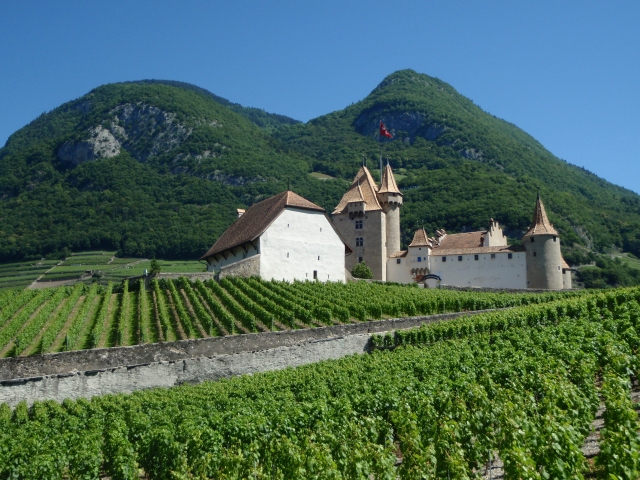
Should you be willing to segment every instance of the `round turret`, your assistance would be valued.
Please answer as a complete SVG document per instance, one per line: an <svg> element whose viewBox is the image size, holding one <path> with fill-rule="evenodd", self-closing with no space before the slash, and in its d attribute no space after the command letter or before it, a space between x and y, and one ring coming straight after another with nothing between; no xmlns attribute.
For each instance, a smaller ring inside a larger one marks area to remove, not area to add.
<svg viewBox="0 0 640 480"><path fill-rule="evenodd" d="M387 256L399 251L401 247L400 236L400 208L403 203L403 197L397 185L390 165L388 163L383 172L381 185L377 193L378 200L385 214L386 220L386 240L385 238Z"/></svg>
<svg viewBox="0 0 640 480"><path fill-rule="evenodd" d="M559 235L549 221L541 200L538 194L533 221L533 225L522 238L522 243L526 251L527 287L535 289L563 289L563 273L562 269L563 261L561 252Z"/></svg>

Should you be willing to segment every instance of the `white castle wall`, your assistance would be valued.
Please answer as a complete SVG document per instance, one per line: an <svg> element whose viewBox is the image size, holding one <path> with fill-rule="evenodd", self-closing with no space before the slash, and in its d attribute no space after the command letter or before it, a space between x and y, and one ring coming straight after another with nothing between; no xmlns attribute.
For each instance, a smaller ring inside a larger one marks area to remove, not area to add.
<svg viewBox="0 0 640 480"><path fill-rule="evenodd" d="M474 254L462 255L462 261L458 260L458 255L447 256L444 263L441 256L431 255L431 272L441 277L441 283L445 285L468 286L495 288L504 288L523 289L527 288L527 281L526 258L525 252L515 252L512 259L508 259L508 253L495 253L495 259L491 259L491 253L478 254L478 260L474 260Z"/></svg>
<svg viewBox="0 0 640 480"><path fill-rule="evenodd" d="M260 276L266 280L313 280L313 272L317 271L318 281L345 281L345 247L324 213L300 209L287 208L282 213L260 237L261 256L260 261Z"/></svg>
<svg viewBox="0 0 640 480"><path fill-rule="evenodd" d="M391 258L387 260L387 281L391 282L404 283L404 284L413 283L413 278L411 274L410 269L406 266L410 263L407 257L403 257L401 258ZM400 263L397 263L399 259Z"/></svg>

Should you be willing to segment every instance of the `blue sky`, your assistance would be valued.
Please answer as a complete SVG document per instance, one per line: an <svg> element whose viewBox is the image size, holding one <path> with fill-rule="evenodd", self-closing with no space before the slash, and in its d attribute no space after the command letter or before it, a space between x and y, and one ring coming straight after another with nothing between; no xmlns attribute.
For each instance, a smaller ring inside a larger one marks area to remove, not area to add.
<svg viewBox="0 0 640 480"><path fill-rule="evenodd" d="M640 2L556 2L458 1L352 2L325 0L321 2L113 1L109 2L22 0L0 4L0 146L9 135L41 114L104 83L147 78L173 79L196 84L230 100L306 121L363 99L385 76L399 69L408 68L443 79L488 112L523 128L557 156L589 170L610 181L640 193Z"/></svg>

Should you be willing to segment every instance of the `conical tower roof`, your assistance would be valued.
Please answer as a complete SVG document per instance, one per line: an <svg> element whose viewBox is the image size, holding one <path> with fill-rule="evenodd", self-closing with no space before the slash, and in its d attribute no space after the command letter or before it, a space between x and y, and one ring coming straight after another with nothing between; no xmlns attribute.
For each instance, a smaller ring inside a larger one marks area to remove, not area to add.
<svg viewBox="0 0 640 480"><path fill-rule="evenodd" d="M346 208L348 203L360 201L364 201L365 205L365 211L382 210L376 195L377 191L377 186L368 169L363 165L359 170L351 185L338 204L332 214L341 214Z"/></svg>
<svg viewBox="0 0 640 480"><path fill-rule="evenodd" d="M538 193L532 226L530 228L524 236L545 235L558 235L558 233L549 221L543 204L539 194Z"/></svg>
<svg viewBox="0 0 640 480"><path fill-rule="evenodd" d="M431 243L429 242L427 234L424 228L422 228L415 231L413 239L409 247L424 246L431 246Z"/></svg>
<svg viewBox="0 0 640 480"><path fill-rule="evenodd" d="M402 195L397 185L391 168L388 162L383 172L381 187L378 191L379 194L384 193L393 193Z"/></svg>

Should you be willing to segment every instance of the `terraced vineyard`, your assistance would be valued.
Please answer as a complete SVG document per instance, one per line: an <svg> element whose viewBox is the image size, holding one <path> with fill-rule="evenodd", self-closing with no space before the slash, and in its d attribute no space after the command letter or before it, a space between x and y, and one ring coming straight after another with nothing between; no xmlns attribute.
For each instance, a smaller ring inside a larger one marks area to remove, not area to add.
<svg viewBox="0 0 640 480"><path fill-rule="evenodd" d="M78 284L74 286L31 291L12 291L0 293L0 357L45 353L101 347L109 347L247 333L316 327L395 317L498 308L546 302L585 294L580 292L561 292L538 294L481 293L422 289L390 284L350 283L301 283L266 282L258 279L224 279L220 282L191 282L184 277L177 280L152 280L150 289L146 290L139 284L130 290L128 285L110 283L105 286Z"/></svg>
<svg viewBox="0 0 640 480"><path fill-rule="evenodd" d="M150 269L151 260L136 258L121 258L115 256L115 252L91 251L74 253L62 261L43 276L42 281L49 281L77 280L84 278L91 281L97 277L102 282L112 281L117 282L129 277L140 276ZM178 261L158 260L162 272L169 273L190 273L203 271L203 264L196 261Z"/></svg>
<svg viewBox="0 0 640 480"><path fill-rule="evenodd" d="M29 285L46 272L57 264L58 260L41 260L37 261L0 264L0 291L8 289L23 289Z"/></svg>
<svg viewBox="0 0 640 480"><path fill-rule="evenodd" d="M0 404L0 478L112 478L117 479L224 478L287 479L294 478L395 479L455 479L488 478L487 471L496 460L502 465L505 479L636 479L640 477L640 422L629 392L640 373L640 288L583 294L424 326L373 338L377 351L300 367L214 382L73 401L21 403L14 410ZM237 282L214 287L195 285L196 296L203 289L213 296L226 295L240 306L240 291L286 292L305 300L322 291L379 294L380 307L389 308L389 293L402 293L402 303L426 298L424 305L464 306L466 302L482 302L484 296L360 284L350 286ZM171 311L173 294L185 300L181 308L189 309L183 280L167 286L155 285ZM595 457L582 450L599 409L604 411ZM536 296L485 296L495 303L527 302ZM187 330L199 331L195 311Z"/></svg>

